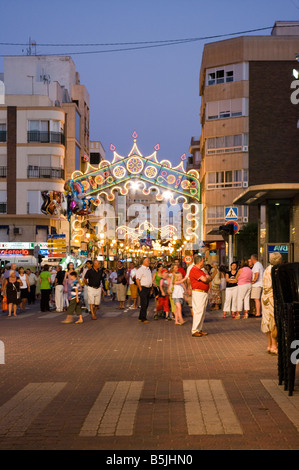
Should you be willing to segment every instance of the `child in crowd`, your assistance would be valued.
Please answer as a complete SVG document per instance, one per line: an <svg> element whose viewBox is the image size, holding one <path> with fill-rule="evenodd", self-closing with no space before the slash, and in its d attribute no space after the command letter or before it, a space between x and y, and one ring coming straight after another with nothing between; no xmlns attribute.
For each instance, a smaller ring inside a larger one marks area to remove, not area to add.
<svg viewBox="0 0 299 470"><path fill-rule="evenodd" d="M160 289L160 295L158 299L157 312L160 310L163 310L165 315L166 320L171 320L171 315L169 303L169 293L168 293L170 285L168 272L165 268L162 271L162 278L161 278L159 287Z"/></svg>
<svg viewBox="0 0 299 470"><path fill-rule="evenodd" d="M81 291L82 289L78 278L78 274L74 271L69 274L71 282L71 287L69 299L69 305L67 311L67 318L61 323L73 323L73 317L74 311L79 318L76 322L78 324L83 323L81 304Z"/></svg>

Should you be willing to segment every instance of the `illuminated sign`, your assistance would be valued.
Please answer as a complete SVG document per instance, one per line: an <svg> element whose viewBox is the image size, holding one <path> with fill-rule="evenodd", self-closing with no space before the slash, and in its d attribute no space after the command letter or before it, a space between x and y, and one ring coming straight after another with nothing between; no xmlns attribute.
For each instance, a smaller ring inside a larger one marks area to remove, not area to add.
<svg viewBox="0 0 299 470"><path fill-rule="evenodd" d="M268 253L272 253L276 252L283 253L288 253L289 249L288 245L268 245Z"/></svg>
<svg viewBox="0 0 299 470"><path fill-rule="evenodd" d="M3 242L5 243L0 243L0 249L13 249L17 250L28 249L32 249L33 251L35 243L31 242Z"/></svg>
<svg viewBox="0 0 299 470"><path fill-rule="evenodd" d="M29 255L29 250L25 249L0 249L0 256L13 256L20 255L24 256Z"/></svg>

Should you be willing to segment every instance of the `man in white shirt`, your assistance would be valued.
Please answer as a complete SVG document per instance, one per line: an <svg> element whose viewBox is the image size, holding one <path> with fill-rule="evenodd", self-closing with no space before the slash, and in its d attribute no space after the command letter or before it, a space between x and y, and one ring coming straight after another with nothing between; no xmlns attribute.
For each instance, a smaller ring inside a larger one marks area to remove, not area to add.
<svg viewBox="0 0 299 470"><path fill-rule="evenodd" d="M112 288L112 301L114 301L116 297L117 283L117 273L115 268L114 268L109 277L110 284Z"/></svg>
<svg viewBox="0 0 299 470"><path fill-rule="evenodd" d="M139 316L139 321L144 323L148 323L147 316L147 310L149 303L150 296L152 288L152 275L151 271L149 267L150 261L148 257L145 257L141 266L136 273L136 282L138 287L140 298L140 307L141 305Z"/></svg>
<svg viewBox="0 0 299 470"><path fill-rule="evenodd" d="M138 292L138 288L136 282L136 276L137 270L133 262L130 263L129 278L129 283L130 297L133 302L133 304L128 308L136 309L137 307Z"/></svg>
<svg viewBox="0 0 299 470"><path fill-rule="evenodd" d="M251 255L251 261L253 265L252 270L253 278L252 276L252 281L251 298L254 299L256 308L256 317L262 316L261 315L261 298L263 283L263 277L264 269L262 265L258 260L258 256L254 254L255 255Z"/></svg>

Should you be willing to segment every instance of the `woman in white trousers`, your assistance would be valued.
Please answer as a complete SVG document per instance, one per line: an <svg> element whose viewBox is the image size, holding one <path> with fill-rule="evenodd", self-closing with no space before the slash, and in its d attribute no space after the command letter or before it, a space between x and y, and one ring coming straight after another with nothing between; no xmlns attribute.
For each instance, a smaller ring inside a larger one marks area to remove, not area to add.
<svg viewBox="0 0 299 470"><path fill-rule="evenodd" d="M238 289L237 296L238 294L237 305L237 313L234 319L240 319L240 313L244 310L244 314L243 319L248 319L248 313L250 309L250 298L252 283L252 271L248 266L247 262L244 262L242 267L237 273L236 277L238 284Z"/></svg>
<svg viewBox="0 0 299 470"><path fill-rule="evenodd" d="M235 318L235 316L237 309L238 287L236 276L238 271L238 266L236 262L231 262L231 271L227 272L225 277L226 279L225 300L223 310L223 318L226 318L228 312L232 312L232 318Z"/></svg>

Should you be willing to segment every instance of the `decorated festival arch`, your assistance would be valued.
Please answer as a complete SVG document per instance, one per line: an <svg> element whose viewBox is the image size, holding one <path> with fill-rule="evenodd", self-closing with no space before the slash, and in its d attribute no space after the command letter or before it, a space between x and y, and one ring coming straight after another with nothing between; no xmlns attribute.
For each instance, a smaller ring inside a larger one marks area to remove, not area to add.
<svg viewBox="0 0 299 470"><path fill-rule="evenodd" d="M198 172L194 168L186 171L184 167L185 153L180 158L180 163L174 167L169 160L163 159L159 161L156 155L160 148L159 144L155 145L154 151L151 155L144 157L137 146L137 133L133 132L133 145L129 154L125 157L118 154L114 145L109 146L114 155L112 161L106 160L101 161L97 166L91 165L87 158L85 171L74 170L71 178L65 182L64 193L60 197L60 201L56 205L56 212L64 215L70 223L72 215L84 220L94 212L103 200L113 203L116 194L127 196L131 190L136 189L136 183L144 195L148 196L154 188L156 196L156 201L160 203L164 201L174 206L180 204L188 212L186 217L190 223L187 234L198 239L198 232L200 221L198 208L201 202L201 191ZM44 203L41 212L48 213L48 206L53 207L53 198L47 192L43 192Z"/></svg>

